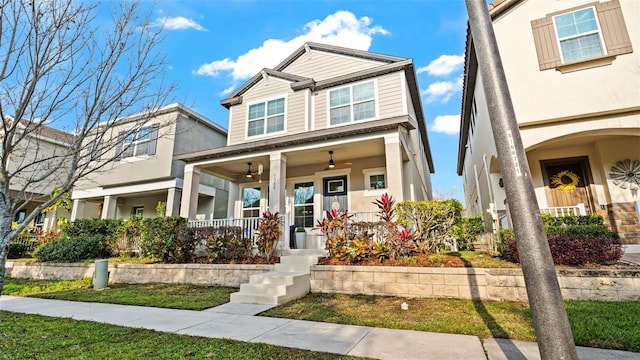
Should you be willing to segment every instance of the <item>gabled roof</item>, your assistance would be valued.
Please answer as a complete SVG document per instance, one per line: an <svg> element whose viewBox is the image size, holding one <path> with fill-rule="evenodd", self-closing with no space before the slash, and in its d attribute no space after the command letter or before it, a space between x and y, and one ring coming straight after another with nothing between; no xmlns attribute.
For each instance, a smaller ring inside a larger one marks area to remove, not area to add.
<svg viewBox="0 0 640 360"><path fill-rule="evenodd" d="M461 122L460 124L457 169L457 174L462 175L466 153L466 149L468 137L471 110L473 99L473 93L477 76L478 66L473 40L469 26L467 24L467 30L465 50L465 59L463 85L461 107ZM488 5L489 13L493 21L515 5L526 0L496 0Z"/></svg>
<svg viewBox="0 0 640 360"><path fill-rule="evenodd" d="M400 71L404 71L410 96L415 109L418 128L431 174L435 171L426 129L419 88L418 88L416 71L412 59L370 52L311 42L307 42L295 51L273 69L264 69L259 73L255 75L226 98L221 100L221 104L227 108L242 103L242 95L266 76L271 76L285 80L290 81L292 90L296 91L304 89L319 90L347 83L375 77L386 74ZM315 50L380 62L381 65L316 82L314 79L300 76L284 72L283 70L301 56L312 50ZM182 160L188 161L192 160L187 157Z"/></svg>
<svg viewBox="0 0 640 360"><path fill-rule="evenodd" d="M384 65L402 62L406 63L409 59L383 54L346 48L312 42L308 42L300 47L284 60L272 69L265 68L246 82L226 98L221 100L221 104L227 108L242 103L242 95L266 76L271 76L292 82L291 87L295 91L307 88L315 89L315 80L313 79L300 76L284 72L287 66L309 51L313 50L342 55L385 63ZM360 72L365 74L369 71L377 71L377 74L371 74L370 78L381 74L379 67ZM354 81L359 79L351 79L350 74L339 78L345 78L342 80ZM339 83L336 83L325 87L335 86ZM359 77L362 79L367 77Z"/></svg>
<svg viewBox="0 0 640 360"><path fill-rule="evenodd" d="M33 135L44 139L62 143L67 144L73 143L74 135L61 130L55 129L45 125L27 120L22 119L18 121L17 127L24 131L25 129ZM5 122L12 122L16 119L10 116L9 116L4 119Z"/></svg>

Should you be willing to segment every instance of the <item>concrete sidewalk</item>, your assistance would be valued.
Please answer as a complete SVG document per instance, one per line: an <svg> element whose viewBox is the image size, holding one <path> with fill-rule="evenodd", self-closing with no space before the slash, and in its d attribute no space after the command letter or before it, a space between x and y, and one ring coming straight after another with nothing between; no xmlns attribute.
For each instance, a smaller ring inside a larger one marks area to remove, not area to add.
<svg viewBox="0 0 640 360"><path fill-rule="evenodd" d="M473 336L378 328L253 316L271 307L266 305L227 304L203 311L191 311L120 305L2 296L0 300L0 310L92 321L122 326L148 329L165 332L213 338L225 338L243 341L265 343L287 347L381 359L453 359L480 359L484 360L521 359L539 359L537 343L514 341L506 339L486 339L483 344L478 337ZM578 347L579 359L595 359L628 360L640 358L640 354L628 352Z"/></svg>

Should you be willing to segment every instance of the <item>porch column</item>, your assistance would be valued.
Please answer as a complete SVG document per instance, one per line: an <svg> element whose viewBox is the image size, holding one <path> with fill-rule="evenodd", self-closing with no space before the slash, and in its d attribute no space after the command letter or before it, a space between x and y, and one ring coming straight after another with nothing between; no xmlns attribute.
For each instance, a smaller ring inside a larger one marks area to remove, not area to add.
<svg viewBox="0 0 640 360"><path fill-rule="evenodd" d="M227 209L227 217L241 217L243 216L236 214L241 210L236 207L236 204L240 203L240 199L239 184L234 182L229 182L229 188L228 197L227 204L228 202Z"/></svg>
<svg viewBox="0 0 640 360"><path fill-rule="evenodd" d="M191 164L185 165L183 186L181 198L180 212L180 216L191 220L195 220L197 211L198 199L199 192L200 170Z"/></svg>
<svg viewBox="0 0 640 360"><path fill-rule="evenodd" d="M285 198L286 172L286 156L280 152L275 152L270 154L270 173L269 180L270 184L269 195L269 211L272 213L278 212L282 215L285 215L286 211Z"/></svg>
<svg viewBox="0 0 640 360"><path fill-rule="evenodd" d="M178 215L180 211L180 206L179 208L180 203L181 191L175 188L169 188L167 194L166 207L166 211L165 216L171 216Z"/></svg>
<svg viewBox="0 0 640 360"><path fill-rule="evenodd" d="M402 147L400 141L399 134L395 133L396 134L385 135L384 139L385 141L385 152L387 187L389 195L393 195L398 202L404 200L403 185L403 168Z"/></svg>
<svg viewBox="0 0 640 360"><path fill-rule="evenodd" d="M104 196L102 213L101 215L101 219L115 219L116 217L116 213L117 205L116 207L117 200L117 196L106 195L108 196Z"/></svg>
<svg viewBox="0 0 640 360"><path fill-rule="evenodd" d="M86 200L76 199L77 200L73 200L72 212L71 213L70 221L73 221L79 218L83 218L85 213L85 210Z"/></svg>

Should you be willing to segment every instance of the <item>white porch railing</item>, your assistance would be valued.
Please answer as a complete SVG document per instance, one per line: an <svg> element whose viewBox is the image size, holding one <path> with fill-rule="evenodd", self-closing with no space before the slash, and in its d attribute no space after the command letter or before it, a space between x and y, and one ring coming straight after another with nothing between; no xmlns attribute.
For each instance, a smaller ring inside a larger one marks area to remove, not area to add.
<svg viewBox="0 0 640 360"><path fill-rule="evenodd" d="M380 221L379 212L377 211L370 211L366 212L356 212L350 213L348 214L353 216L350 219L350 221L355 222L376 222Z"/></svg>
<svg viewBox="0 0 640 360"><path fill-rule="evenodd" d="M555 207L541 208L540 210L542 214L549 214L555 217L569 216L574 215L572 216L587 215L585 205L584 203L579 203L575 206L567 206Z"/></svg>
<svg viewBox="0 0 640 360"><path fill-rule="evenodd" d="M255 233L258 226L260 217L252 217L248 218L231 218L221 219L203 220L199 220L189 221L189 227L220 227L235 226L243 228L243 236L252 240L255 240Z"/></svg>

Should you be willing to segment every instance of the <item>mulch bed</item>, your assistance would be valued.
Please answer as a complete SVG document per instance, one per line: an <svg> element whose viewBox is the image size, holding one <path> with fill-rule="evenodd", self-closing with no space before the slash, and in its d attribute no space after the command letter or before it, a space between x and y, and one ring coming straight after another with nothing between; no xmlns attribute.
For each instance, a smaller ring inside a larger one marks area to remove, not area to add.
<svg viewBox="0 0 640 360"><path fill-rule="evenodd" d="M433 263L429 258L433 255L419 254L421 255L412 256L412 259L417 259L414 264L412 260L410 263L405 262L404 259L386 260L381 264L377 259L369 259L365 261L355 263L351 263L347 261L343 261L335 258L320 258L318 264L321 265L339 265L362 266L388 266L411 267L462 267L469 266L458 256L445 255L437 257L444 260Z"/></svg>

